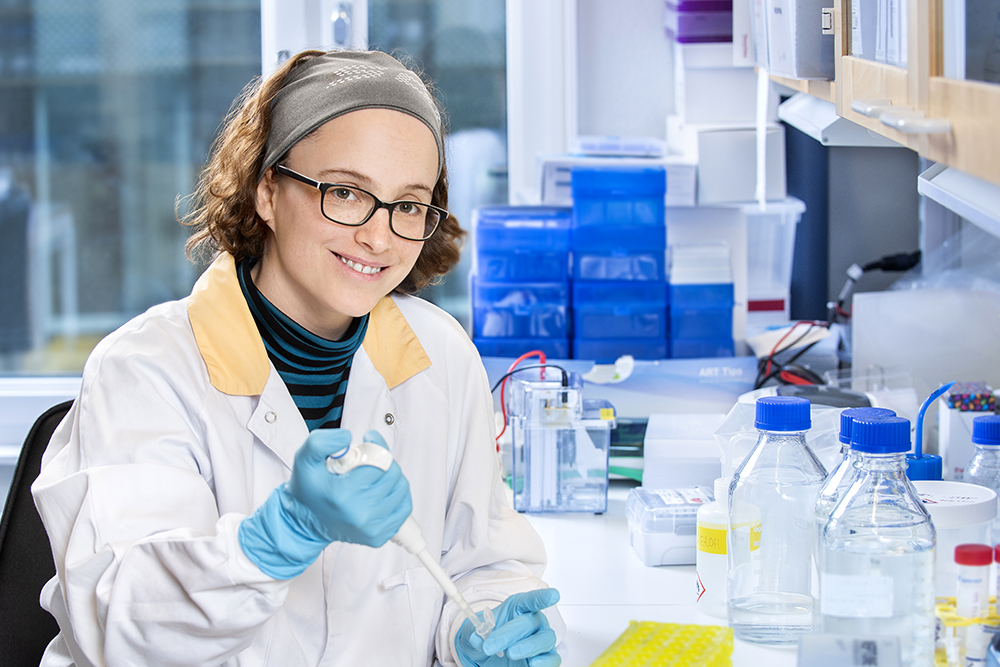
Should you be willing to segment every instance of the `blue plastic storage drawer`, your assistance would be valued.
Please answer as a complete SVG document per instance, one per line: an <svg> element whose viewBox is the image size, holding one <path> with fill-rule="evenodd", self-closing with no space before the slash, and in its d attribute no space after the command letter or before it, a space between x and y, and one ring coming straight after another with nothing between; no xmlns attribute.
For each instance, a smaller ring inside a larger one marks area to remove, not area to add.
<svg viewBox="0 0 1000 667"><path fill-rule="evenodd" d="M697 308L678 306L671 302L670 313L670 337L674 339L691 339L702 338L715 339L732 337L732 307L710 308Z"/></svg>
<svg viewBox="0 0 1000 667"><path fill-rule="evenodd" d="M556 283L489 283L472 280L473 310L475 336L487 338L507 337L522 338L568 338L568 321L569 287L568 282Z"/></svg>
<svg viewBox="0 0 1000 667"><path fill-rule="evenodd" d="M584 339L633 338L665 338L667 329L667 291L665 282L641 281L609 281L581 282L573 282L573 307L574 337Z"/></svg>
<svg viewBox="0 0 1000 667"><path fill-rule="evenodd" d="M665 278L665 255L663 250L637 251L631 252L574 250L572 264L572 276L574 280L595 281L654 281L663 282Z"/></svg>
<svg viewBox="0 0 1000 667"><path fill-rule="evenodd" d="M732 283L720 283L716 284L670 284L670 303L675 306L704 308L705 307L726 307L731 308L735 305L734 296L734 288Z"/></svg>
<svg viewBox="0 0 1000 667"><path fill-rule="evenodd" d="M581 251L624 252L641 252L655 249L666 251L666 227L636 226L589 226L572 229L570 237L570 248L575 252Z"/></svg>
<svg viewBox="0 0 1000 667"><path fill-rule="evenodd" d="M665 216L666 173L665 167L606 168L576 167L572 169L573 227L593 225L633 225L664 226Z"/></svg>
<svg viewBox="0 0 1000 667"><path fill-rule="evenodd" d="M485 338L475 337L474 342L481 356L488 357L506 357L515 358L529 351L540 350L549 358L560 359L568 359L570 351L569 339L563 338Z"/></svg>
<svg viewBox="0 0 1000 667"><path fill-rule="evenodd" d="M571 212L570 208L530 206L492 206L476 209L475 216L477 273L483 281L499 281L551 282L567 280L568 275L568 258Z"/></svg>
<svg viewBox="0 0 1000 667"><path fill-rule="evenodd" d="M734 356L734 344L732 338L722 338L718 339L670 339L671 358L709 358Z"/></svg>
<svg viewBox="0 0 1000 667"><path fill-rule="evenodd" d="M611 363L623 355L632 355L635 359L646 360L654 360L667 358L667 339L585 339L573 338L573 358L578 359L592 360L598 363Z"/></svg>

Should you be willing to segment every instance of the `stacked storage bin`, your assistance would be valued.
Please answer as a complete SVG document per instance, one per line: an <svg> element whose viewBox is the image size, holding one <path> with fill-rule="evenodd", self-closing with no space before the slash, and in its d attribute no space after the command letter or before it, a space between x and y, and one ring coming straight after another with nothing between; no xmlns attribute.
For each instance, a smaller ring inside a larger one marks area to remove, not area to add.
<svg viewBox="0 0 1000 667"><path fill-rule="evenodd" d="M720 244L681 245L671 248L670 289L670 338L671 358L699 358L733 356L734 350L732 314L734 306L734 290L730 252L728 246Z"/></svg>
<svg viewBox="0 0 1000 667"><path fill-rule="evenodd" d="M504 206L488 206L475 211L475 266L470 285L473 310L474 341L482 356L516 357L530 350L541 349L548 357L569 359L569 245L571 209L554 207Z"/></svg>
<svg viewBox="0 0 1000 667"><path fill-rule="evenodd" d="M627 168L574 168L572 172L573 205L571 239L573 294L573 357L608 363L625 354L641 359L660 359L667 357L667 288L665 278L666 236L665 211L666 171L662 166Z"/></svg>
<svg viewBox="0 0 1000 667"><path fill-rule="evenodd" d="M748 303L748 325L763 327L788 323L790 316L790 288L796 229L805 210L805 204L797 198L789 197L783 200L767 201L763 211L756 202L741 205L747 219Z"/></svg>
<svg viewBox="0 0 1000 667"><path fill-rule="evenodd" d="M666 0L665 31L668 37L680 43L731 42L733 37L733 0Z"/></svg>

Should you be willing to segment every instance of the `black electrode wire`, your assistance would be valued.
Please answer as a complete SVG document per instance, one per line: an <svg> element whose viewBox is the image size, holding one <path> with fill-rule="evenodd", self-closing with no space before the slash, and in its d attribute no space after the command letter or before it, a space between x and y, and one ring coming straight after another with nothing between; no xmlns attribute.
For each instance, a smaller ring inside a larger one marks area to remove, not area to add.
<svg viewBox="0 0 1000 667"><path fill-rule="evenodd" d="M805 346L796 354L788 360L779 364L775 363L775 370L758 382L755 386L755 388L759 388L770 379L777 377L784 371L787 370L787 366L793 363L803 354L816 345L820 341L816 341Z"/></svg>
<svg viewBox="0 0 1000 667"><path fill-rule="evenodd" d="M562 374L562 378L561 382L562 386L568 386L568 375L566 370L560 366L552 364L537 364L539 365L524 366L508 372L499 378L491 390L491 393L496 391L496 390L505 379L521 371L534 369L553 368L560 370Z"/></svg>
<svg viewBox="0 0 1000 667"><path fill-rule="evenodd" d="M758 362L758 373L755 382L755 389L759 388L770 379L779 375L786 365L791 364L807 351L820 341L815 341L805 346L793 356L780 364L774 361L775 357L779 354L792 349L811 332L814 328L823 326L821 324L811 323L807 329L791 342L781 349L774 352L766 357L761 358ZM766 376L762 377L765 366L768 361L772 362L777 368Z"/></svg>

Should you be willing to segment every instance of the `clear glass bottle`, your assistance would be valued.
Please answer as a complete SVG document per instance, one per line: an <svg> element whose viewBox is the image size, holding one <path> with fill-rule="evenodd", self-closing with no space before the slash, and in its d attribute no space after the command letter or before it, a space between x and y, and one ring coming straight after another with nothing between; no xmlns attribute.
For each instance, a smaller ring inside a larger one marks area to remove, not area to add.
<svg viewBox="0 0 1000 667"><path fill-rule="evenodd" d="M825 633L854 635L895 635L900 639L901 663L910 667L931 667L934 662L935 623L934 564L935 530L930 518L906 474L906 455L910 448L910 421L895 417L876 420L856 419L852 427L852 447L860 456L857 477L833 510L823 531L820 558L821 583L820 594L821 629Z"/></svg>
<svg viewBox="0 0 1000 667"><path fill-rule="evenodd" d="M966 468L963 477L963 481L992 489L1000 495L1000 415L991 414L973 418L972 442L975 447L975 453ZM1000 515L990 523L989 536L990 544L994 545L1000 542Z"/></svg>
<svg viewBox="0 0 1000 667"><path fill-rule="evenodd" d="M730 487L729 508L730 541L729 548L728 621L736 636L745 640L770 644L795 644L801 634L812 632L818 584L812 541L813 510L818 492L826 477L826 470L806 443L805 434L811 426L810 403L805 398L776 396L757 399L755 424L759 434L757 443L736 471Z"/></svg>
<svg viewBox="0 0 1000 667"><path fill-rule="evenodd" d="M873 419L896 416L895 411L884 408L863 407L845 409L841 414L839 435L842 459L828 475L819 492L814 511L815 522L814 527L815 547L819 548L820 534L834 507L852 483L857 471L855 464L859 458L851 449L852 426L855 419Z"/></svg>

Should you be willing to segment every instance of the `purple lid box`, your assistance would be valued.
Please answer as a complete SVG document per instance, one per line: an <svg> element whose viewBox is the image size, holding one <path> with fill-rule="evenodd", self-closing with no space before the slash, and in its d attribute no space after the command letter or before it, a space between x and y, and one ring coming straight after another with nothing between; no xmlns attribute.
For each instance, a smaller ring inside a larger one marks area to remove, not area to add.
<svg viewBox="0 0 1000 667"><path fill-rule="evenodd" d="M678 2L667 2L666 5L671 9L678 12L732 12L733 6L732 0L681 0Z"/></svg>

